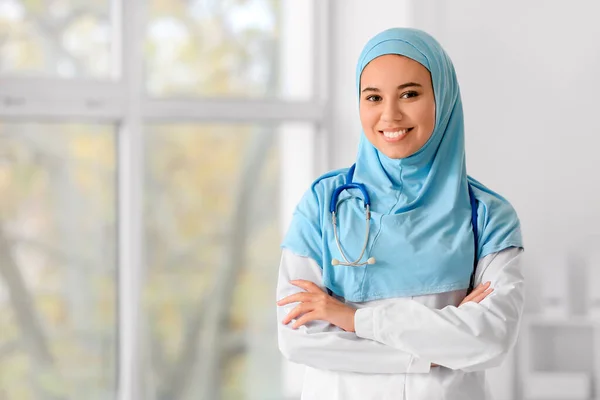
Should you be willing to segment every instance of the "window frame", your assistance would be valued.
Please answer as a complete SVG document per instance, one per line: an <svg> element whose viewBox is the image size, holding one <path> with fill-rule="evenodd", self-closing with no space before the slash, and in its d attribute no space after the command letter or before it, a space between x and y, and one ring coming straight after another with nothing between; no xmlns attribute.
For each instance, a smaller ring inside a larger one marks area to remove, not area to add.
<svg viewBox="0 0 600 400"><path fill-rule="evenodd" d="M145 88L143 46L145 40L146 0L109 0L114 26L115 70L113 74L121 76L114 80L101 80L22 77L13 74L0 76L0 120L28 121L33 120L55 121L76 120L80 122L107 122L116 126L117 176L117 328L117 400L132 400L144 397L142 382L142 347L140 343L141 296L144 268L144 184L143 124L161 122L245 122L249 123L274 122L302 122L314 124L316 136L308 140L308 147L312 148L311 165L307 168L313 176L315 171L322 171L329 168L327 160L330 126L329 92L331 77L329 54L331 33L330 0L314 0L311 12L313 34L311 46L314 54L312 66L312 98L305 101L292 101L281 99L253 99L210 97L153 99L147 96ZM284 219L288 218L298 198L285 195L281 209ZM282 8L287 3L293 0L282 0Z"/></svg>

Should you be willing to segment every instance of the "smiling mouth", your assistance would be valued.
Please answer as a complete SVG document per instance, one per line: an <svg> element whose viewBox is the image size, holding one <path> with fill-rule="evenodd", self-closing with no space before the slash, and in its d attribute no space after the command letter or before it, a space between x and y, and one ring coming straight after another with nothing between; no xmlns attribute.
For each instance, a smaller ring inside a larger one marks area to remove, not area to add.
<svg viewBox="0 0 600 400"><path fill-rule="evenodd" d="M379 133L383 135L386 141L396 141L400 140L413 130L413 128L407 128L405 129L398 130L392 131L378 131Z"/></svg>

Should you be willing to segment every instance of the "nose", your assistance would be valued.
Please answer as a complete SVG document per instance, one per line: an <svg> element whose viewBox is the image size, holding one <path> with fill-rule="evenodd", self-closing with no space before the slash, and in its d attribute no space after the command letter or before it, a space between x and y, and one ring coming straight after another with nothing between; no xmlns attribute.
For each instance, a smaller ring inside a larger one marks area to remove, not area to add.
<svg viewBox="0 0 600 400"><path fill-rule="evenodd" d="M402 118L402 113L399 106L396 102L387 102L384 105L384 109L381 115L381 120L387 123L396 121L400 121Z"/></svg>

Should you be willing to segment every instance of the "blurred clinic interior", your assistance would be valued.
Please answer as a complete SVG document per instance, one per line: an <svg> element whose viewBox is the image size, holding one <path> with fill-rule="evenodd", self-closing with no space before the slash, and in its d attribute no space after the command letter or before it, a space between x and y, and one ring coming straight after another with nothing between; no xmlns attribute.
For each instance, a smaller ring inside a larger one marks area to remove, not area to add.
<svg viewBox="0 0 600 400"><path fill-rule="evenodd" d="M298 399L303 368L284 361L277 348L275 292L281 240L299 198L317 176L330 169L350 166L354 160L360 132L354 76L358 54L369 37L392 26L418 27L431 33L442 43L454 61L461 86L466 120L467 172L506 197L520 214L526 249L527 300L518 343L503 365L487 373L496 399L600 399L600 129L598 125L600 82L600 3L592 1L537 0L533 1L329 0L0 0L0 400L135 400Z"/></svg>

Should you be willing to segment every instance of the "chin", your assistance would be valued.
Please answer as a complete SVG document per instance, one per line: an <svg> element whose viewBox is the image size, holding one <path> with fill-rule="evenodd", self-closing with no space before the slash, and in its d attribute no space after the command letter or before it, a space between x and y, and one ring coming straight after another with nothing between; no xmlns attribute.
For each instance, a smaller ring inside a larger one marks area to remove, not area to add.
<svg viewBox="0 0 600 400"><path fill-rule="evenodd" d="M408 157L412 154L411 153L405 152L381 152L389 158L392 159L403 159Z"/></svg>
<svg viewBox="0 0 600 400"><path fill-rule="evenodd" d="M387 148L383 146L379 147L378 146L378 150L386 156L391 159L403 159L408 157L415 153L412 149L404 147L405 148Z"/></svg>

